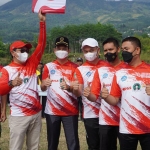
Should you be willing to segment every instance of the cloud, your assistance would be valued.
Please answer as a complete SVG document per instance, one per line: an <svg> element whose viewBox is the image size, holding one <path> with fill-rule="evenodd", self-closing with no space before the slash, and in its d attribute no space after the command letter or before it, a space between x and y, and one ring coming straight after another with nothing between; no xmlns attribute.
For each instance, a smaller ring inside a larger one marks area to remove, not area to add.
<svg viewBox="0 0 150 150"><path fill-rule="evenodd" d="M0 6L10 1L12 0L0 0Z"/></svg>

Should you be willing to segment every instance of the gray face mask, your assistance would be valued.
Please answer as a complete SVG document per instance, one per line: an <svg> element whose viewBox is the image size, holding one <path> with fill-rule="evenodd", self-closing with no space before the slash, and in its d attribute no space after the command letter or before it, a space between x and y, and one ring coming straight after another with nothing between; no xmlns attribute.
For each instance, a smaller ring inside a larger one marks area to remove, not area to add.
<svg viewBox="0 0 150 150"><path fill-rule="evenodd" d="M63 59L65 58L68 57L68 51L62 50L58 50L54 52L56 53L54 54L58 57L56 58Z"/></svg>
<svg viewBox="0 0 150 150"><path fill-rule="evenodd" d="M26 62L26 61L28 58L28 53L24 52L25 53L18 53L16 52L18 56L19 57L15 57L21 62Z"/></svg>
<svg viewBox="0 0 150 150"><path fill-rule="evenodd" d="M84 54L85 59L89 61L92 61L96 59L97 57L97 52L89 52L86 54Z"/></svg>

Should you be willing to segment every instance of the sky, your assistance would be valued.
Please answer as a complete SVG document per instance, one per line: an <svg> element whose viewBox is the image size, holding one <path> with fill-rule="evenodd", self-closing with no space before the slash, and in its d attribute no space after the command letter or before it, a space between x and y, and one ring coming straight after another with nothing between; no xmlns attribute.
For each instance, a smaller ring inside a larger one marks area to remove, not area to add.
<svg viewBox="0 0 150 150"><path fill-rule="evenodd" d="M0 0L0 6L10 1L12 0Z"/></svg>

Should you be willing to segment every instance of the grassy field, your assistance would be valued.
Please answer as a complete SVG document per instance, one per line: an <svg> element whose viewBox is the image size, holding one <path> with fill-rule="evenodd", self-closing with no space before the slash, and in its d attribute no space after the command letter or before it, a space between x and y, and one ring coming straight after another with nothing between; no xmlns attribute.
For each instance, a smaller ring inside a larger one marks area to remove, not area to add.
<svg viewBox="0 0 150 150"><path fill-rule="evenodd" d="M0 148L1 148L0 150L8 150L9 148L9 134L8 119L3 123L2 124L2 135L0 141ZM86 133L85 132L84 126L82 121L79 121L79 134L80 146L80 150L88 150L85 137ZM41 139L39 145L39 150L47 150L47 146L46 131L46 123L45 119L42 119L42 124ZM59 141L59 146L58 150L67 150L65 137L64 134L63 130L62 128L61 135ZM26 148L24 143L23 150L27 149ZM138 149L136 150L141 150L141 149L138 145ZM118 150L119 150L119 144L118 146Z"/></svg>

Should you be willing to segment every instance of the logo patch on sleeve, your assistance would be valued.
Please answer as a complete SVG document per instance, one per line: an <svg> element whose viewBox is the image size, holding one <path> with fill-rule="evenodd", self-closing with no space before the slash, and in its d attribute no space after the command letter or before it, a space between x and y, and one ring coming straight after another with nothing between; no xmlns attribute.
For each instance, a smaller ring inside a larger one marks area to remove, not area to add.
<svg viewBox="0 0 150 150"><path fill-rule="evenodd" d="M24 78L24 83L27 83L29 80L29 78Z"/></svg>

